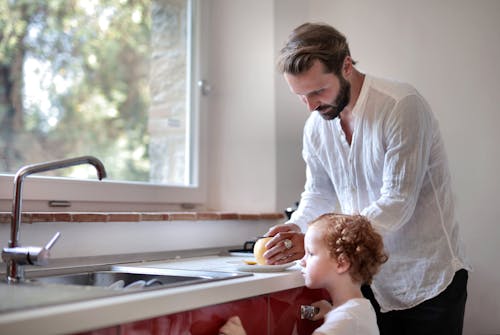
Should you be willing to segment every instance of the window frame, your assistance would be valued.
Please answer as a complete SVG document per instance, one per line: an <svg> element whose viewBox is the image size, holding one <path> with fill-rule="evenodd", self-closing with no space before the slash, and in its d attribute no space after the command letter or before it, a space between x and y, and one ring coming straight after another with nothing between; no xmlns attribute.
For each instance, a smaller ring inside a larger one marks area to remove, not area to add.
<svg viewBox="0 0 500 335"><path fill-rule="evenodd" d="M207 25L209 21L207 17L209 8L205 1L195 0L188 0L191 12L190 23L191 35L189 55L191 66L188 72L191 79L187 86L190 110L187 120L191 146L186 151L191 161L190 177L191 185L187 186L152 184L146 183L115 181L103 179L104 181L67 178L49 177L31 175L25 178L23 189L23 211L32 211L36 210L57 212L62 211L102 211L106 212L115 211L160 211L176 209L183 210L189 209L204 205L207 199L206 152L205 127L206 103L201 103L201 99L206 99L198 85L206 77L207 59L201 55L207 55ZM13 197L14 181L14 174L0 174L0 211L11 211L10 203ZM48 202L53 201L66 201L70 203L70 207L51 207Z"/></svg>

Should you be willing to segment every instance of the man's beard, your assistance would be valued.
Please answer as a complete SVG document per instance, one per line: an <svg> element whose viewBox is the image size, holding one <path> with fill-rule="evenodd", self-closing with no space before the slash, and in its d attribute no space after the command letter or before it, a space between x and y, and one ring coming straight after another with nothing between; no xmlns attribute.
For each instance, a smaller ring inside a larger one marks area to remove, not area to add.
<svg viewBox="0 0 500 335"><path fill-rule="evenodd" d="M350 100L350 83L346 79L339 75L340 83L340 89L338 94L334 101L330 104L326 104L318 106L315 110L326 120L332 120L339 116L342 111L348 104Z"/></svg>

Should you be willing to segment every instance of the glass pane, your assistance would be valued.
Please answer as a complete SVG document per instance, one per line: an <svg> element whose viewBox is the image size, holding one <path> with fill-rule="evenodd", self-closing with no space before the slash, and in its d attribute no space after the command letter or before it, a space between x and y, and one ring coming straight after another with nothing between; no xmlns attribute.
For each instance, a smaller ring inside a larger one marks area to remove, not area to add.
<svg viewBox="0 0 500 335"><path fill-rule="evenodd" d="M188 115L190 111L188 83L189 49L190 0L40 0L34 1L2 1L0 5L0 151L0 173L15 173L22 165L84 155L93 155L102 160L108 172L108 179L124 181L176 184L189 183L189 160ZM47 173L51 175L84 178L95 178L95 171L79 166Z"/></svg>

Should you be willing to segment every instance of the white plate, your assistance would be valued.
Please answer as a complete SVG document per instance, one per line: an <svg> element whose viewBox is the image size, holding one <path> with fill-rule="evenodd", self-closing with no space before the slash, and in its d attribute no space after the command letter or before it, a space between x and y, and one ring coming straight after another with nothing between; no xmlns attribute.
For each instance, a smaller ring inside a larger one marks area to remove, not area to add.
<svg viewBox="0 0 500 335"><path fill-rule="evenodd" d="M295 265L296 261L278 265L257 265L259 264L251 265L244 263L244 261L229 261L229 263L237 265L236 266L237 271L254 272L278 272L283 271Z"/></svg>
<svg viewBox="0 0 500 335"><path fill-rule="evenodd" d="M253 255L253 253L249 252L230 252L228 253L232 256L245 257L252 257Z"/></svg>

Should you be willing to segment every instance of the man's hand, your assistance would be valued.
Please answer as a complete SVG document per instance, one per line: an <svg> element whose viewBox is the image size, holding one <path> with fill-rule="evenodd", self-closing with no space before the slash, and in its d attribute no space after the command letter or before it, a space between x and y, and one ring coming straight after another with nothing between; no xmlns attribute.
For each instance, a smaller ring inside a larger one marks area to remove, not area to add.
<svg viewBox="0 0 500 335"><path fill-rule="evenodd" d="M264 235L274 237L266 245L267 250L263 255L267 260L267 264L275 265L288 263L292 261L301 259L304 255L304 235L298 225L289 223L287 224L281 224L273 227Z"/></svg>

